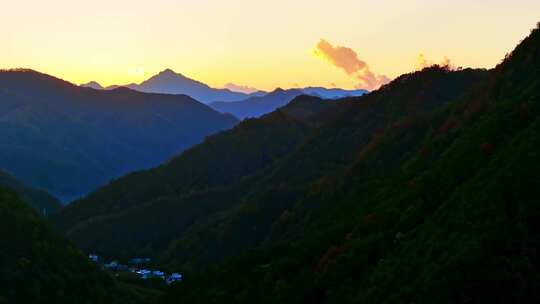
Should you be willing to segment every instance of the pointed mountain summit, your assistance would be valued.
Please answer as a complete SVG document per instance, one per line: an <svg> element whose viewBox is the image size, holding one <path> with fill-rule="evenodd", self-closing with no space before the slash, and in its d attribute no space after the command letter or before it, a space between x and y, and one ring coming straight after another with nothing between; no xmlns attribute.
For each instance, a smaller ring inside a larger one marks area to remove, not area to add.
<svg viewBox="0 0 540 304"><path fill-rule="evenodd" d="M239 101L247 98L251 95L238 92L234 92L228 89L221 89L213 88L199 81L187 77L170 69L166 69L139 84L131 84L126 87L143 92L152 93L177 94L182 94L187 95L203 103L209 103L215 101Z"/></svg>
<svg viewBox="0 0 540 304"><path fill-rule="evenodd" d="M184 76L180 73L177 73L172 70L173 69L168 68L164 70L159 73L158 75L163 75L180 76Z"/></svg>

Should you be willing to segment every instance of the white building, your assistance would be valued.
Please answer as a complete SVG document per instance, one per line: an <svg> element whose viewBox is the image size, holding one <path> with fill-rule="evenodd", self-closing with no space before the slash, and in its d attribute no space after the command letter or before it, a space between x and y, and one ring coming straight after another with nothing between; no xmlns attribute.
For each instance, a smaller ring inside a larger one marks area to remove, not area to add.
<svg viewBox="0 0 540 304"><path fill-rule="evenodd" d="M170 284L174 282L181 281L182 281L182 275L178 273L172 273L168 278L167 276L166 283L169 284Z"/></svg>
<svg viewBox="0 0 540 304"><path fill-rule="evenodd" d="M89 256L88 256L91 261L97 263L99 258L96 254L89 254Z"/></svg>
<svg viewBox="0 0 540 304"><path fill-rule="evenodd" d="M109 263L104 265L105 268L113 270L118 268L118 264L119 266L118 261L114 260Z"/></svg>
<svg viewBox="0 0 540 304"><path fill-rule="evenodd" d="M151 276L152 272L150 270L142 269L136 272L142 280L143 279L147 279Z"/></svg>

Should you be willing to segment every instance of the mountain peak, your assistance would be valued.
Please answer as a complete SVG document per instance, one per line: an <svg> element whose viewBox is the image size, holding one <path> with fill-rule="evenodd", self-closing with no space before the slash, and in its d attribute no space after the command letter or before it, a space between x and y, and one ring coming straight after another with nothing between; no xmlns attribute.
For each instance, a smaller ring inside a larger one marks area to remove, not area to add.
<svg viewBox="0 0 540 304"><path fill-rule="evenodd" d="M180 75L171 69L169 68L168 68L164 70L159 73L159 75Z"/></svg>
<svg viewBox="0 0 540 304"><path fill-rule="evenodd" d="M279 87L277 88L273 91L270 93L282 93L286 91L287 90L282 89L284 88Z"/></svg>
<svg viewBox="0 0 540 304"><path fill-rule="evenodd" d="M181 73L179 73L169 68L166 68L166 69L153 76L152 78L161 78L176 79L180 79L193 81L197 82L187 77Z"/></svg>
<svg viewBox="0 0 540 304"><path fill-rule="evenodd" d="M182 94L187 95L203 103L209 103L213 101L237 101L245 99L250 95L242 93L234 92L224 89L215 89L202 82L190 78L169 68L167 68L139 84L140 85L130 86L131 89L149 93Z"/></svg>

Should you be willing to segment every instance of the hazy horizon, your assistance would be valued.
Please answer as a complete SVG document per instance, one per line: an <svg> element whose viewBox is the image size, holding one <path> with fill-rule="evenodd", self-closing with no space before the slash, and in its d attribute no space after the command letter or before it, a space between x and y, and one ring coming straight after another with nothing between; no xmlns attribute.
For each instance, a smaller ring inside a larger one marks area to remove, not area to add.
<svg viewBox="0 0 540 304"><path fill-rule="evenodd" d="M0 15L0 34L5 38L0 53L0 68L30 68L59 77L77 84L96 81L103 85L138 83L167 68L220 89L231 83L237 88L253 88L268 91L278 87L285 88L313 86L352 88L370 88L404 73L417 69L421 62L437 63L447 60L456 66L486 68L494 67L535 24L540 3L532 0L520 0L510 3L498 0L490 1L488 14L483 3L469 3L463 0L446 3L418 0L404 2L393 0L373 2L344 0L331 2L321 1L245 1L239 0L217 1L177 1L163 0L148 3L141 1L117 1L113 3L97 0L84 7L66 0L48 1L25 0L11 3ZM365 65L376 81L370 85L364 82L366 70L351 71L319 52L322 40L336 50L352 50L361 66Z"/></svg>

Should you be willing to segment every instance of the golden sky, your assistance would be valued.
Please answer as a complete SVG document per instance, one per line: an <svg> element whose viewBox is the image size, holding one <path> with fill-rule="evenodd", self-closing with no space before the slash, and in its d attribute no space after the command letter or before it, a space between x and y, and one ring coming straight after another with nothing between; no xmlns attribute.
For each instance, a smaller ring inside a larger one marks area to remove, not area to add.
<svg viewBox="0 0 540 304"><path fill-rule="evenodd" d="M314 52L320 42L325 41L335 48L342 47L353 50L360 61L366 64L373 75L392 78L417 68L419 53L429 62L442 62L446 56L455 66L472 67L494 67L540 20L540 1L536 0L376 0L155 0L151 1L129 0L99 0L89 1L67 0L2 0L0 12L0 68L28 67L78 83L95 80L105 85L139 82L164 69L169 68L215 87L222 87L229 82L267 90L277 87L318 86L336 86L350 88L357 87L360 75L352 75Z"/></svg>

